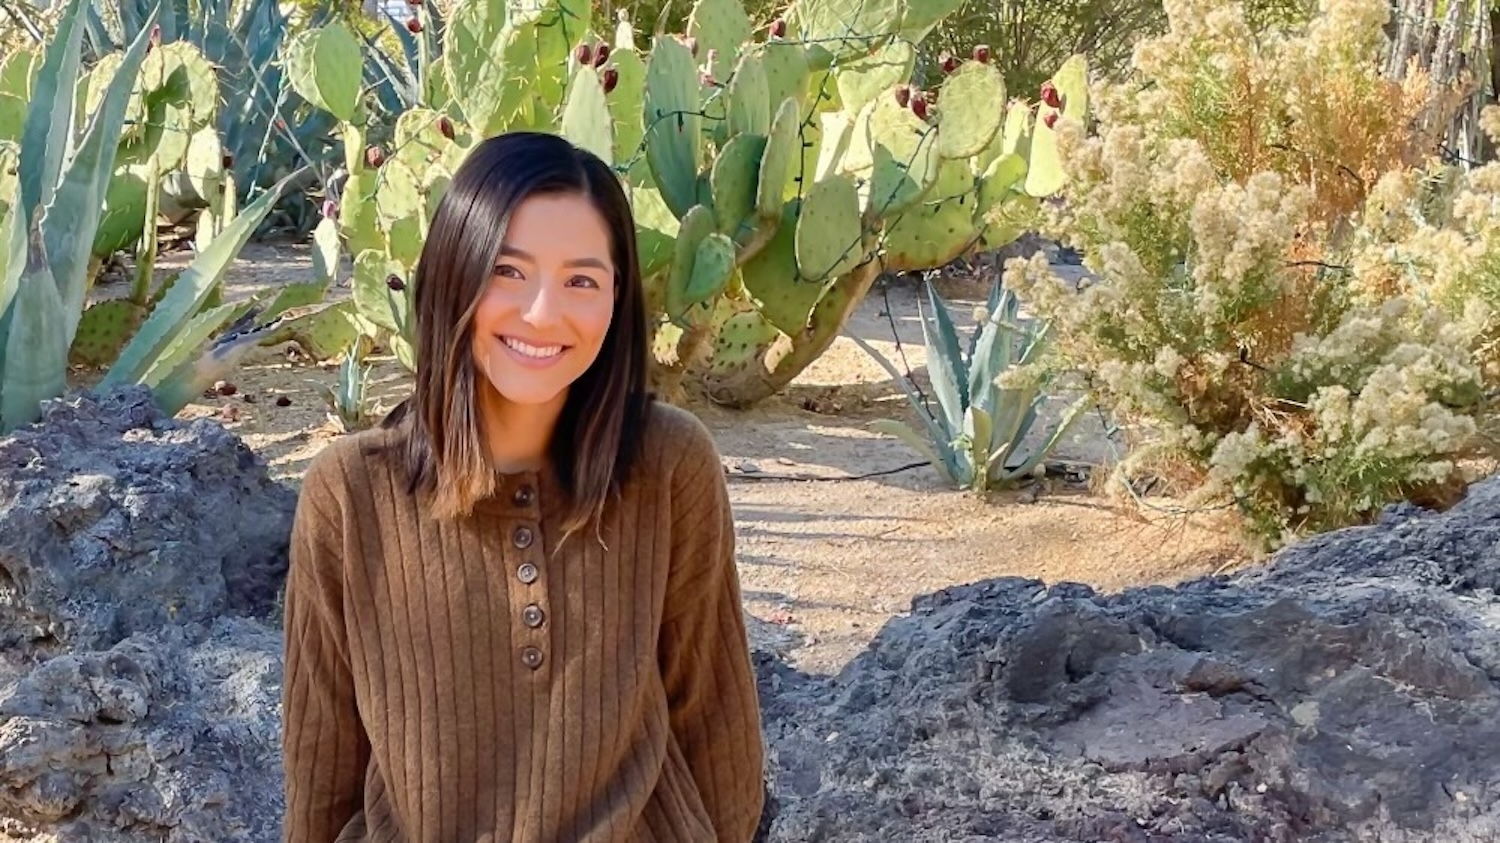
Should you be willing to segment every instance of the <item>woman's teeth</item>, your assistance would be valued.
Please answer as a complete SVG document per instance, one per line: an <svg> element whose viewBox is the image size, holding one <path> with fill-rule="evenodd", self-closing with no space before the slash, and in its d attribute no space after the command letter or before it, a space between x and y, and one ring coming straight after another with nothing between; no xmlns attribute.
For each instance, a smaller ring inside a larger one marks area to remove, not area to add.
<svg viewBox="0 0 1500 843"><path fill-rule="evenodd" d="M503 338L503 342L509 347L519 353L532 358L543 359L555 356L563 351L563 346L559 345L543 346L536 346L511 338Z"/></svg>

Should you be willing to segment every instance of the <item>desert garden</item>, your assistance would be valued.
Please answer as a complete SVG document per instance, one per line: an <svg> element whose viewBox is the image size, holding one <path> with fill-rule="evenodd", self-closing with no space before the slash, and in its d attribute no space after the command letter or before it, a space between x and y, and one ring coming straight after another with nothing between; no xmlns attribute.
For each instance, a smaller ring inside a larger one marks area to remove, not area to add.
<svg viewBox="0 0 1500 843"><path fill-rule="evenodd" d="M1500 374L1500 173L1489 9L1478 5L1336 0L1313 6L1172 0L1128 42L1028 52L971 30L1006 4L905 0L700 1L687 8L548 0L411 0L398 10L256 0L72 0L45 8L0 1L0 842L279 840L280 592L300 474L323 446L375 421L410 388L412 276L429 216L475 140L515 127L559 132L612 162L631 196L654 322L655 387L709 424L725 460L769 747L764 841L1500 841L1499 480L1494 479Z"/></svg>

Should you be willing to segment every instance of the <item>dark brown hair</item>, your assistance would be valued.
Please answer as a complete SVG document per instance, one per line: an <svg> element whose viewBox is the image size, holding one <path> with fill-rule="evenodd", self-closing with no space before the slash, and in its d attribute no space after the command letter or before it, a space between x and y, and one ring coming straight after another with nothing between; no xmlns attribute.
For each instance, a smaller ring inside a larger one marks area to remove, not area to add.
<svg viewBox="0 0 1500 843"><path fill-rule="evenodd" d="M591 521L634 466L651 398L648 389L648 326L631 207L615 173L599 157L554 134L520 131L488 138L475 148L453 176L433 217L413 281L416 328L415 392L381 422L385 428L407 422L403 453L411 492L431 490L438 517L466 516L476 502L494 493L496 477L486 452L476 389L481 379L471 356L472 316L488 283L511 215L524 199L539 193L577 192L590 198L611 232L615 296L612 322L596 360L571 386L548 451L553 468L570 501L566 525L570 533Z"/></svg>

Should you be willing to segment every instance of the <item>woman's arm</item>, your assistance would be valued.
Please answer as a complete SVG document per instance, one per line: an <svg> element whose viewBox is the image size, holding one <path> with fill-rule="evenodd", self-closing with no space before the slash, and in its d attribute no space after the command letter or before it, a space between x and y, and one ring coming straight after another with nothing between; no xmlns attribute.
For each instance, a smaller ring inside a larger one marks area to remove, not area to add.
<svg viewBox="0 0 1500 843"><path fill-rule="evenodd" d="M284 843L333 843L350 819L363 807L363 783L369 757L369 745L356 706L343 608L343 577L341 520L333 489L342 468L331 459L317 460L307 473L297 506L290 547L290 565L284 601L283 759L286 803L283 837Z"/></svg>
<svg viewBox="0 0 1500 843"><path fill-rule="evenodd" d="M721 843L750 843L759 823L764 801L764 748L756 680L750 656L736 562L733 518L721 464L708 431L700 426L688 441L680 443L686 453L674 472L672 494L672 563L661 635L660 658L671 711L671 727L688 763Z"/></svg>

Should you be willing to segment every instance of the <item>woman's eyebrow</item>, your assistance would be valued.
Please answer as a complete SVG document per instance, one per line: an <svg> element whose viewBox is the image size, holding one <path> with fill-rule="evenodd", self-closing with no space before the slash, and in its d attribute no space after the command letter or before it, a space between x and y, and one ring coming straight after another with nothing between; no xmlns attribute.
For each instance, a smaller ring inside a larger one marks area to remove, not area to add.
<svg viewBox="0 0 1500 843"><path fill-rule="evenodd" d="M608 265L601 260L593 257L581 257L564 262L565 267L588 267L595 268L605 271L609 270ZM507 256L529 261L535 263L535 257L521 249L510 246L501 246L501 256Z"/></svg>

